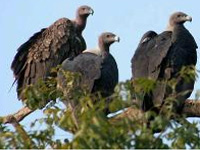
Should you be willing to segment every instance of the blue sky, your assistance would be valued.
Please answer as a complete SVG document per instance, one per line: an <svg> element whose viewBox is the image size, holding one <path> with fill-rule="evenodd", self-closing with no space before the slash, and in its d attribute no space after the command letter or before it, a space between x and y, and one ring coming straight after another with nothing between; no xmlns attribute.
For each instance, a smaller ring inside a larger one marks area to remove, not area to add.
<svg viewBox="0 0 200 150"><path fill-rule="evenodd" d="M10 66L11 63L18 47L26 41L31 36L42 28L47 27L61 17L74 18L75 14L76 8L84 4L91 6L95 11L94 15L89 17L86 29L83 34L87 43L87 48L94 48L97 44L97 39L100 34L105 31L110 31L118 35L121 39L120 43L113 44L111 47L111 52L115 58L118 64L119 70L120 82L131 78L131 65L130 61L132 57L140 39L145 32L149 30L153 30L159 33L165 30L168 20L170 14L176 11L182 11L193 17L193 23L186 23L186 27L193 35L198 45L200 45L200 15L199 11L200 1L196 0L185 1L181 0L168 1L158 0L142 0L138 1L128 0L58 0L51 1L47 0L0 0L0 41L1 45L0 66L0 85L1 83L0 92L0 116L15 112L22 107L21 102L17 100L15 86L9 91L10 88L14 80ZM37 111L25 119L22 124L26 125L39 115L43 115L41 111ZM200 82L198 78L194 90L200 89ZM200 69L199 64L199 58L198 61L197 68ZM200 57L198 49L198 58Z"/></svg>

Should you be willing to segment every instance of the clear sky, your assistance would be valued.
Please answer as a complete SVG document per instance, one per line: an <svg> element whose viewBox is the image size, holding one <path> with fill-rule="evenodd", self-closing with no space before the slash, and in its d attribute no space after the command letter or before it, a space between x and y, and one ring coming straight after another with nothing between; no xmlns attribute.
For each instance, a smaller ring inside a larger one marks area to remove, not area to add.
<svg viewBox="0 0 200 150"><path fill-rule="evenodd" d="M200 46L200 14L199 10L200 4L200 0L191 0L187 1L179 0L136 0L78 0L20 0L0 0L0 43L1 47L0 64L0 116L15 112L21 108L22 106L21 102L17 100L15 86L9 91L10 88L14 80L12 72L9 68L18 47L26 41L31 36L42 28L47 27L61 17L74 18L76 9L81 5L90 5L94 10L94 15L89 17L86 28L83 34L87 43L87 48L94 48L97 44L97 39L100 34L105 31L110 31L118 35L121 39L120 43L116 43L111 46L111 52L115 58L118 64L120 80L121 81L131 78L131 65L130 61L132 57L140 39L145 32L149 30L153 30L159 33L165 30L168 20L170 14L176 11L182 11L193 17L193 22L184 24L193 35L198 45ZM22 124L26 125L39 115L43 115L41 111L37 111L25 119ZM200 89L200 82L198 78L194 90ZM199 58L198 61L197 68L200 69L199 64ZM200 57L198 49L198 58Z"/></svg>

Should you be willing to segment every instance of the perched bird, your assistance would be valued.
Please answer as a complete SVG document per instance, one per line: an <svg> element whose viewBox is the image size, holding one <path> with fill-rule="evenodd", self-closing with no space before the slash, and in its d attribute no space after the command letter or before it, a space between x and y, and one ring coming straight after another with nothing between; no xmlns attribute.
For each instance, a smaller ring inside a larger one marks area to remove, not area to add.
<svg viewBox="0 0 200 150"><path fill-rule="evenodd" d="M114 58L110 53L110 45L115 42L119 42L120 39L114 34L109 32L105 32L100 35L98 41L98 48L94 49L90 49L83 51L84 52L73 59L66 59L62 64L62 68L64 71L77 72L81 74L81 79L80 86L86 88L87 92L93 93L100 92L103 97L107 97L111 95L114 91L114 89L118 82L118 68L116 62ZM58 86L63 89L67 88L64 83L65 79L62 74L63 73L58 73Z"/></svg>
<svg viewBox="0 0 200 150"><path fill-rule="evenodd" d="M72 20L66 18L62 18L53 23L52 25L47 28L42 29L41 31L36 33L26 42L19 47L13 61L11 65L11 69L13 70L14 76L17 83L17 90L18 98L23 100L22 92L24 88L28 85L34 85L40 79L46 79L50 74L52 68L62 63L66 58L78 56L82 51L86 49L86 44L84 39L82 33L86 26L87 19L89 15L94 13L93 9L88 6L82 6L77 9L76 15L76 19Z"/></svg>
<svg viewBox="0 0 200 150"><path fill-rule="evenodd" d="M189 31L183 26L186 21L192 21L193 18L182 12L176 12L171 15L167 29L163 32L160 35L153 31L149 31L145 33L141 40L137 49L132 59L132 79L134 80L138 78L146 78L151 79L157 81L168 81L172 79L175 79L177 83L175 87L176 94L177 93L185 92L176 97L177 101L174 105L176 112L180 112L183 108L184 102L191 94L194 88L195 78L191 79L189 82L184 78L179 75L179 73L183 67L191 66L195 66L197 62L197 54L196 49L198 48L196 43L193 37ZM166 84L162 84L157 84L154 90L149 94L145 94L144 99L141 106L144 111L146 111L158 106L159 107L164 104L165 100L173 91L167 90ZM195 71L195 68L192 69Z"/></svg>

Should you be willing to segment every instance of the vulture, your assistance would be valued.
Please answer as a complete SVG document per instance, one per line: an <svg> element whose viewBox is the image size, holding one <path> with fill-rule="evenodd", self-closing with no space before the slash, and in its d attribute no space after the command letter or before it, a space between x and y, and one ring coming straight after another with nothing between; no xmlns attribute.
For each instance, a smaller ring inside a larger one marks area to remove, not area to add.
<svg viewBox="0 0 200 150"><path fill-rule="evenodd" d="M144 34L139 44L131 61L132 63L132 80L143 78L151 79L155 81L165 81L155 85L157 86L149 93L144 94L144 98L141 103L141 107L143 111L147 111L154 108L159 108L165 103L165 99L172 94L172 90L167 89L167 82L173 79L177 81L175 88L176 93L181 93L176 97L177 101L173 104L173 108L177 114L178 113L183 110L182 109L184 105L184 101L190 96L194 88L195 78L188 81L184 78L179 75L180 72L183 67L195 66L197 62L197 54L196 49L198 48L196 43L193 37L189 31L183 26L186 21L192 21L193 18L182 12L174 12L170 17L168 25L166 31L159 34L153 31L149 31ZM193 67L193 71L195 71L195 67Z"/></svg>
<svg viewBox="0 0 200 150"><path fill-rule="evenodd" d="M51 69L62 63L66 58L74 57L80 54L84 50L86 49L86 43L82 35L82 33L86 26L87 19L89 15L94 13L93 9L88 6L82 6L77 9L75 20L71 20L67 18L63 18L59 19L47 28L45 28L40 31L36 33L26 42L19 47L12 63L11 66L15 79L15 82L17 82L17 93L19 99L23 100L23 96L22 91L28 85L34 85L39 79L43 80L52 75L51 73Z"/></svg>
<svg viewBox="0 0 200 150"><path fill-rule="evenodd" d="M87 91L91 93L95 93L99 92L100 93L102 97L109 97L114 91L114 89L118 82L118 68L116 62L114 58L110 53L110 49L109 48L111 44L115 42L119 42L119 37L112 33L108 32L104 32L99 36L98 43L98 48L94 49L88 49L84 51L83 52L83 53L72 59L69 58L65 60L62 64L62 69L65 71L75 72L81 74L81 81L79 86L86 88ZM63 78L62 72L58 72L58 88L64 89L67 88L64 82L65 78Z"/></svg>

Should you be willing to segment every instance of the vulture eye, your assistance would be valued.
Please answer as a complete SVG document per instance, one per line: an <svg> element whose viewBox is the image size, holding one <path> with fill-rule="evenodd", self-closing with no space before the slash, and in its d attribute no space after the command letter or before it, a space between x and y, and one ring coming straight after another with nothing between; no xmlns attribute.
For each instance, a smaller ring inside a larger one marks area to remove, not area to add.
<svg viewBox="0 0 200 150"><path fill-rule="evenodd" d="M178 15L178 17L181 17L181 15Z"/></svg>
<svg viewBox="0 0 200 150"><path fill-rule="evenodd" d="M111 37L109 36L111 35L106 35L107 38Z"/></svg>
<svg viewBox="0 0 200 150"><path fill-rule="evenodd" d="M87 8L82 8L82 10L85 10Z"/></svg>

